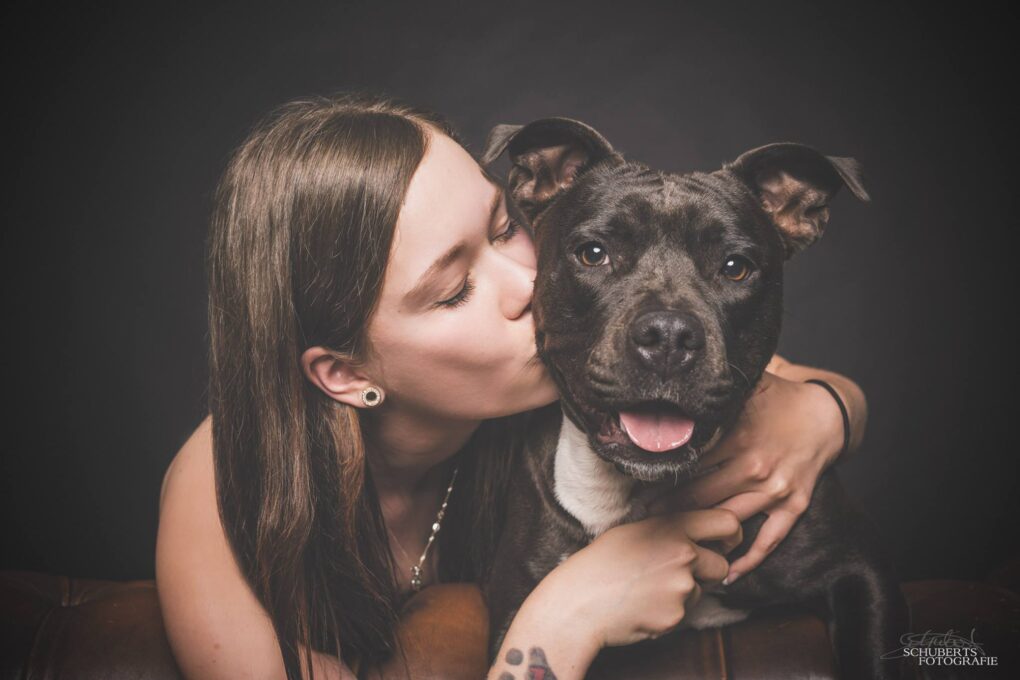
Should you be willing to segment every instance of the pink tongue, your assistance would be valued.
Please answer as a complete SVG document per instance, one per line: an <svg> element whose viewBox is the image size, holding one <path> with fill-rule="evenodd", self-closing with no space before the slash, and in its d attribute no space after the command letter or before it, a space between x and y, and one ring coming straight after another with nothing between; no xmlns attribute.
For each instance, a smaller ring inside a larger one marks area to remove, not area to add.
<svg viewBox="0 0 1020 680"><path fill-rule="evenodd" d="M681 416L674 410L666 408L637 412L620 411L620 422L627 435L636 446L651 452L660 452L674 449L688 442L692 436L695 424L692 420Z"/></svg>

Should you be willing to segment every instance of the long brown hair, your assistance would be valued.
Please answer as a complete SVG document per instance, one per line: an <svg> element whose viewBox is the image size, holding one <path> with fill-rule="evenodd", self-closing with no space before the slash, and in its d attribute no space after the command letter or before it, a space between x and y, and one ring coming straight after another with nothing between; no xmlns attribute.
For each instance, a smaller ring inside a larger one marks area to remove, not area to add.
<svg viewBox="0 0 1020 680"><path fill-rule="evenodd" d="M300 645L345 657L381 660L395 652L398 592L381 512L370 478L358 410L331 400L304 378L299 359L305 348L320 345L357 360L367 350L365 330L380 293L398 215L410 180L426 152L430 131L457 137L438 115L378 97L339 96L301 100L286 104L257 125L234 154L218 187L208 242L210 389L217 496L222 524L243 574L272 619L289 678L300 678ZM517 417L484 422L458 456L463 460L445 531L440 533L440 577L446 580L478 580L490 564L502 512L501 496L523 431Z"/></svg>

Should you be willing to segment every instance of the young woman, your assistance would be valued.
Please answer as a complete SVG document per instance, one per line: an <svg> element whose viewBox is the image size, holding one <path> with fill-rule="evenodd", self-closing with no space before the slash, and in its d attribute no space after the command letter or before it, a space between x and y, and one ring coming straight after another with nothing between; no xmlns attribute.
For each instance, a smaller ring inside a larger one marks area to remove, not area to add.
<svg viewBox="0 0 1020 680"><path fill-rule="evenodd" d="M261 123L235 153L219 187L209 239L210 414L176 456L165 477L157 549L157 583L170 643L185 675L192 678L354 677L350 666L391 656L400 604L418 582L479 581L489 565L499 531L504 483L533 415L557 408L555 388L536 356L530 305L536 260L528 232L509 219L502 193L438 116L380 99L341 97L291 102ZM863 434L867 407L858 386L844 377L774 358L740 425L712 451L705 466L720 466L688 487L693 505L611 530L554 569L527 600L507 633L504 650L540 649L552 678L581 678L599 648L658 635L675 626L706 584L753 569L784 536L807 505L818 475L843 449L843 424L838 408L825 389L801 381L818 376L833 384L849 407L853 450ZM740 542L740 520L763 510L770 516L752 550L732 565L698 541ZM522 669L506 666L502 651L490 677Z"/></svg>

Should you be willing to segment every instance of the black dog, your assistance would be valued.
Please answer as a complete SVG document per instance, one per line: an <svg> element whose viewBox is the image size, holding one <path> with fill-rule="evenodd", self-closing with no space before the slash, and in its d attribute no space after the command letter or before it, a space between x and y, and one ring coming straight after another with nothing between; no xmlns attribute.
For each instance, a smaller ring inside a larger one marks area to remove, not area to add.
<svg viewBox="0 0 1020 680"><path fill-rule="evenodd" d="M560 389L562 413L545 420L525 453L526 462L512 487L506 527L486 591L492 618L492 653L498 650L510 621L529 592L557 564L611 526L646 516L644 500L656 490L691 479L698 470L699 458L732 426L776 349L780 330L783 262L819 238L829 217L828 202L844 183L859 199L868 200L854 159L829 157L800 144L778 143L750 150L713 173L665 174L625 159L594 129L570 119L543 119L524 126L498 126L490 135L483 161L487 166L508 150L512 166L507 183L511 198L535 233L539 264L533 305L539 351ZM732 584L705 593L680 627L711 627L743 619L750 609L778 603L800 603L827 620L838 666L846 679L898 678L898 668L880 657L898 646L899 635L909 629L909 614L894 569L877 542L871 521L851 507L831 467L819 478L812 500L788 536L759 567ZM731 561L748 550L766 516L759 514L744 523L744 542L727 556Z"/></svg>

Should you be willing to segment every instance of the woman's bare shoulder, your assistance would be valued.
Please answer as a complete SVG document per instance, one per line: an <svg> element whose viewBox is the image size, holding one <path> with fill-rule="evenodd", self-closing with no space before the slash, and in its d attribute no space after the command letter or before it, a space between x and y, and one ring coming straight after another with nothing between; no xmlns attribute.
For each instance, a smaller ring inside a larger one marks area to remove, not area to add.
<svg viewBox="0 0 1020 680"><path fill-rule="evenodd" d="M261 677L280 677L281 661L275 647L275 634L264 611L248 586L234 558L219 518L214 481L211 429L211 419L207 416L177 453L164 476L156 554L156 582L165 624L172 649L186 677L226 677L241 664Z"/></svg>
<svg viewBox="0 0 1020 680"><path fill-rule="evenodd" d="M161 497L156 562L157 590L171 648L185 677L220 678L253 677L282 679L285 675L275 633L269 617L248 585L234 557L219 517L215 486L211 417L207 416L178 451L165 473ZM330 680L352 680L354 675L334 658L315 651L315 677Z"/></svg>
<svg viewBox="0 0 1020 680"><path fill-rule="evenodd" d="M191 481L199 481L195 478L209 475L211 480L213 474L212 445L212 420L211 415L207 415L185 442L171 461L164 475L160 497L161 507L166 496L168 484L174 475L187 477Z"/></svg>

